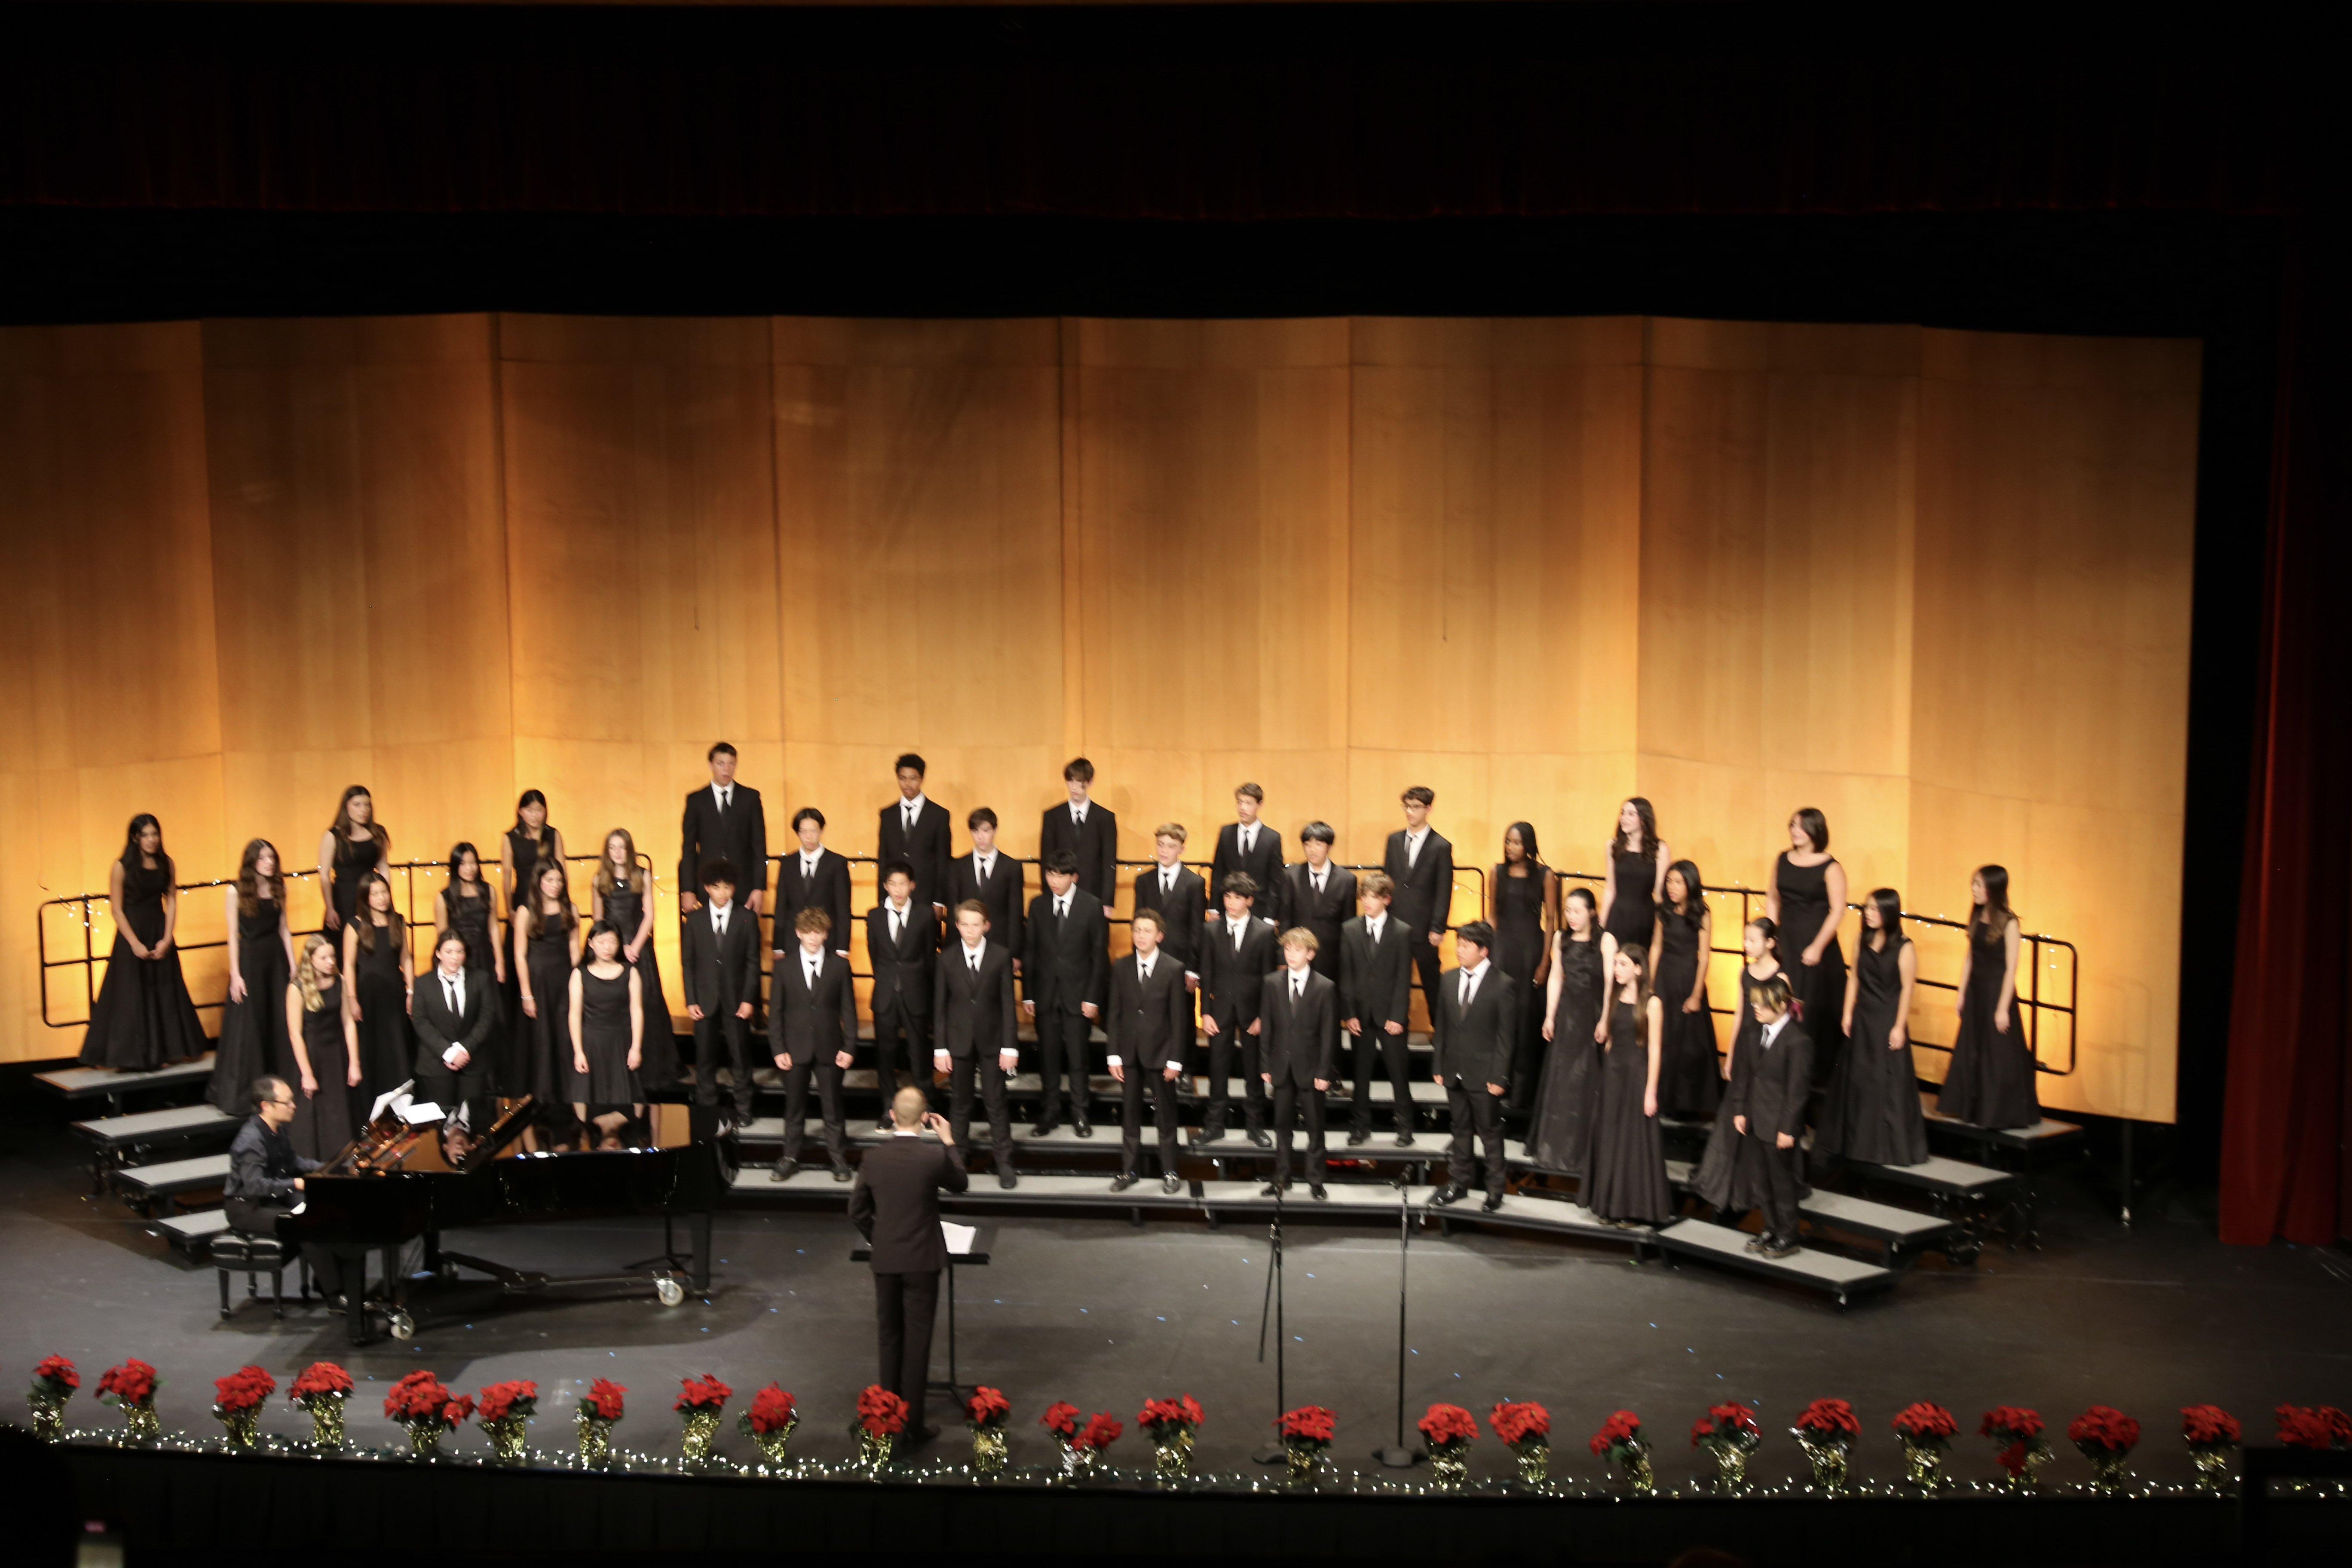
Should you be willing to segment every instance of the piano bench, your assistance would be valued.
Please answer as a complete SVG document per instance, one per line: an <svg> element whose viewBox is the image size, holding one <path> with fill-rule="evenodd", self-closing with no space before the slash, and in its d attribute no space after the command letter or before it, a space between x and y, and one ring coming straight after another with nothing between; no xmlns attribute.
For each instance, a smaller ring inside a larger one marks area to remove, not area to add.
<svg viewBox="0 0 2352 1568"><path fill-rule="evenodd" d="M299 1261L274 1235L226 1229L215 1234L209 1244L209 1257L217 1272L221 1318L226 1321L233 1314L229 1280L233 1272L247 1276L248 1300L257 1298L257 1277L265 1273L271 1278L273 1317L283 1319L282 1272L289 1264Z"/></svg>

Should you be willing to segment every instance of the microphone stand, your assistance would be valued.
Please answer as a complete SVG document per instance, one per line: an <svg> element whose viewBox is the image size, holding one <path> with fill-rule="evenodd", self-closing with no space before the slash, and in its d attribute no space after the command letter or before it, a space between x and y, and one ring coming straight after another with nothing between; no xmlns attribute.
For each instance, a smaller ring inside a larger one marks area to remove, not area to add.
<svg viewBox="0 0 2352 1568"><path fill-rule="evenodd" d="M1404 1435L1406 1429L1407 1289L1407 1271L1411 1215L1408 1183L1410 1174L1396 1181L1400 1197L1400 1266L1396 1430L1395 1444L1376 1450L1373 1457L1387 1468L1409 1468L1423 1457L1420 1450L1406 1446Z"/></svg>
<svg viewBox="0 0 2352 1568"><path fill-rule="evenodd" d="M1264 1363L1269 1309L1275 1333L1277 1406L1276 1428L1286 1408L1285 1358L1286 1344L1283 1314L1283 1193L1276 1183L1275 1215L1268 1233L1271 1248L1265 1303L1262 1307L1260 1342L1257 1360ZM1251 1453L1253 1461L1265 1465L1285 1462L1286 1451L1278 1433Z"/></svg>

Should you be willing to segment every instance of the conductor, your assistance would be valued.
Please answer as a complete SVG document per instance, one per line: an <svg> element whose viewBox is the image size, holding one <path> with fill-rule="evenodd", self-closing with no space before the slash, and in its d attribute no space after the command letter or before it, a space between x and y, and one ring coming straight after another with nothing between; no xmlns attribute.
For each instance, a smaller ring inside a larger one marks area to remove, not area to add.
<svg viewBox="0 0 2352 1568"><path fill-rule="evenodd" d="M912 1085L899 1089L891 1101L892 1136L866 1152L850 1195L849 1217L868 1241L876 1289L880 1384L906 1400L909 1411L902 1447L912 1447L938 1437L940 1427L924 1422L931 1338L942 1269L949 1259L940 1220L939 1192L964 1192L969 1184L947 1119L929 1110L924 1089ZM936 1133L940 1143L928 1146L920 1137L926 1127Z"/></svg>

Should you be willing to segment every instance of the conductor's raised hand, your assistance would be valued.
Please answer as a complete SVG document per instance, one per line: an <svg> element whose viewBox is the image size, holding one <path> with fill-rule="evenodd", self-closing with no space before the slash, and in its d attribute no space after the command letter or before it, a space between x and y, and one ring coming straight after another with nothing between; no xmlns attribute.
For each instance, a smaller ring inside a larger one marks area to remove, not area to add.
<svg viewBox="0 0 2352 1568"><path fill-rule="evenodd" d="M934 1132L944 1145L952 1146L954 1142L948 1119L937 1111L926 1111L920 1124Z"/></svg>

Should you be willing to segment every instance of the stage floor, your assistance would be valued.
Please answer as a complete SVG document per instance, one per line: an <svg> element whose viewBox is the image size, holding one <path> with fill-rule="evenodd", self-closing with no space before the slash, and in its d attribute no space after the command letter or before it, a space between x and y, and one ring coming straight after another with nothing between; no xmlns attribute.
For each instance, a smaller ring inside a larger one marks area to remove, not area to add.
<svg viewBox="0 0 2352 1568"><path fill-rule="evenodd" d="M1734 1397L1757 1405L1769 1436L1754 1472L1768 1482L1802 1470L1787 1423L1812 1397L1849 1398L1865 1423L1856 1478L1892 1479L1899 1468L1888 1418L1915 1399L1947 1405L1964 1424L1950 1468L1964 1479L1998 1474L1975 1420L1996 1403L2035 1406L2055 1429L2093 1402L2116 1405L2145 1424L2135 1468L2151 1481L2189 1479L2175 1413L2188 1403L2222 1404L2263 1441L2277 1403L2352 1405L2351 1260L2330 1249L2221 1247L2206 1214L2148 1201L2128 1232L2068 1173L2043 1176L2041 1252L1989 1248L1973 1269L1923 1257L1886 1292L1838 1312L1826 1299L1696 1263L1630 1262L1625 1245L1430 1228L1415 1233L1411 1261L1408 1418L1443 1399L1485 1414L1498 1399L1539 1399L1552 1409L1558 1473L1600 1480L1583 1441L1617 1407L1633 1408L1649 1426L1662 1485L1695 1479L1702 1466L1684 1435L1707 1405ZM711 1372L736 1386L738 1405L772 1379L795 1394L806 1415L794 1452L845 1458L855 1396L874 1374L871 1286L838 1215L738 1206L718 1215L712 1292L667 1310L650 1298L509 1307L423 1323L415 1341L350 1349L341 1321L315 1305L273 1321L266 1300L220 1321L214 1271L184 1262L114 1195L90 1195L87 1163L58 1105L10 1096L0 1142L0 1354L17 1373L52 1351L73 1357L84 1373L72 1425L111 1424L87 1397L100 1369L133 1354L161 1368L163 1425L209 1433L211 1380L251 1361L287 1379L314 1358L342 1361L363 1383L350 1415L355 1442L393 1441L375 1394L399 1374L424 1365L463 1392L502 1378L534 1378L542 1389L535 1447L568 1447L573 1402L593 1378L612 1377L630 1389L625 1447L674 1453L677 1380ZM1277 1410L1274 1364L1256 1362L1268 1254L1264 1222L1167 1211L1145 1218L977 1215L993 1261L959 1277L958 1374L1012 1396L1015 1462L1048 1457L1035 1416L1057 1398L1115 1415L1141 1461L1133 1416L1146 1396L1191 1392L1209 1412L1198 1452L1203 1469L1240 1468ZM1286 1399L1339 1413L1338 1463L1364 1468L1395 1426L1399 1247L1394 1226L1329 1223L1307 1214L1291 1226L1286 1264ZM452 1248L550 1272L595 1271L660 1250L658 1220L613 1217L452 1235ZM1473 1476L1507 1474L1507 1452L1489 1436L1474 1451ZM2062 1442L2046 1479L2087 1480L2089 1468ZM296 1436L308 1423L279 1398L264 1429ZM957 1414L934 1399L946 1451L961 1445ZM720 1451L751 1453L729 1416ZM947 1373L945 1321L935 1342L935 1376ZM484 1444L470 1426L453 1444L469 1453Z"/></svg>

